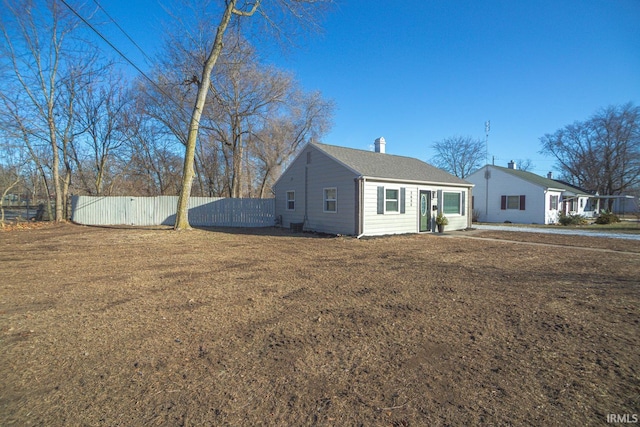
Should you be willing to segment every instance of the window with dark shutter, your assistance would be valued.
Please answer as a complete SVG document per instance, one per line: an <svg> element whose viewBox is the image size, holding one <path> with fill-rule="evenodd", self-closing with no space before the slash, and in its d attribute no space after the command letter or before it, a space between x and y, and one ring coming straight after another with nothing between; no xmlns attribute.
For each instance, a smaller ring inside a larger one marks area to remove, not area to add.
<svg viewBox="0 0 640 427"><path fill-rule="evenodd" d="M403 187L401 187L400 192L400 213L402 214L406 213L405 212L406 189Z"/></svg>
<svg viewBox="0 0 640 427"><path fill-rule="evenodd" d="M520 198L520 210L525 210L525 195L521 195Z"/></svg>
<svg viewBox="0 0 640 427"><path fill-rule="evenodd" d="M507 206L507 197L508 196L504 195L502 196L501 197L501 210L506 210Z"/></svg>

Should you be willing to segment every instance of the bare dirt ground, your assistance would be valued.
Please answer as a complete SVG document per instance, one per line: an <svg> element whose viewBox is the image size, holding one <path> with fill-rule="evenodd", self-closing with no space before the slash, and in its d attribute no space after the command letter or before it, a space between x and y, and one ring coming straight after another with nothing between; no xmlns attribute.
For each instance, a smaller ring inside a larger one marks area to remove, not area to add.
<svg viewBox="0 0 640 427"><path fill-rule="evenodd" d="M364 240L322 237L276 230L197 230L179 233L160 229L113 229L64 225L0 232L0 425L90 426L313 425L415 426L434 425L607 425L607 414L640 414L640 242L518 233L475 232L461 236L411 235ZM554 244L550 246L517 243L503 238Z"/></svg>

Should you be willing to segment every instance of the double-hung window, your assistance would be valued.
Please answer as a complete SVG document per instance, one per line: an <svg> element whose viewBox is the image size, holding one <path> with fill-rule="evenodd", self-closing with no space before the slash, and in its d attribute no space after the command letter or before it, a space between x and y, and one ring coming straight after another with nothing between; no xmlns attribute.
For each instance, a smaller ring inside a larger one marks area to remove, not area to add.
<svg viewBox="0 0 640 427"><path fill-rule="evenodd" d="M389 188L382 186L377 186L377 214L397 213L404 214L405 210L406 188L404 187Z"/></svg>
<svg viewBox="0 0 640 427"><path fill-rule="evenodd" d="M287 205L287 210L295 210L295 191L287 191L286 195Z"/></svg>
<svg viewBox="0 0 640 427"><path fill-rule="evenodd" d="M557 210L558 208L559 196L557 195L550 195L550 210Z"/></svg>
<svg viewBox="0 0 640 427"><path fill-rule="evenodd" d="M385 189L385 212L399 212L399 189Z"/></svg>
<svg viewBox="0 0 640 427"><path fill-rule="evenodd" d="M513 196L502 195L501 198L501 210L525 210L525 203L526 199L525 195Z"/></svg>
<svg viewBox="0 0 640 427"><path fill-rule="evenodd" d="M334 188L324 188L323 192L324 194L323 211L329 213L337 213L337 188L333 187Z"/></svg>

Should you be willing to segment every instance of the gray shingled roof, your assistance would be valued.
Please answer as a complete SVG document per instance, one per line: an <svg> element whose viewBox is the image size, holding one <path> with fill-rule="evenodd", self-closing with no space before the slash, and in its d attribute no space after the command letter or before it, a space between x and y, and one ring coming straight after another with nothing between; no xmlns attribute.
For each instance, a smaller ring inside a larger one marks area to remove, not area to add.
<svg viewBox="0 0 640 427"><path fill-rule="evenodd" d="M538 175L531 172L516 169L512 169L499 166L492 165L493 168L497 169L542 187L545 188L563 189L567 186L556 181Z"/></svg>
<svg viewBox="0 0 640 427"><path fill-rule="evenodd" d="M566 190L582 195L589 195L585 191L572 186L566 183L551 179L546 178L530 172L502 167L493 165L493 167L500 170L545 188L550 188Z"/></svg>
<svg viewBox="0 0 640 427"><path fill-rule="evenodd" d="M577 195L593 196L594 195L586 190L573 186L563 181L557 180L553 180L564 186L565 190L567 190L576 194Z"/></svg>
<svg viewBox="0 0 640 427"><path fill-rule="evenodd" d="M414 158L342 147L317 143L311 143L318 149L365 177L424 182L432 182L472 186L473 184L420 160Z"/></svg>

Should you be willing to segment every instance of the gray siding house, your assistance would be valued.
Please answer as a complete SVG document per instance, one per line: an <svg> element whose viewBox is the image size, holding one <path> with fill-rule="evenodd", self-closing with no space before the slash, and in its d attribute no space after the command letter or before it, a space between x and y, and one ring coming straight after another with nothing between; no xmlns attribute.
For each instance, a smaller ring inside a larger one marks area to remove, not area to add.
<svg viewBox="0 0 640 427"><path fill-rule="evenodd" d="M446 230L464 229L471 226L470 204L472 184L415 158L385 154L385 138L378 138L373 152L317 143L308 144L297 156L274 185L276 202L275 209L277 221L284 227L298 227L305 230L335 234L363 236L428 232L436 230L434 218L441 211L449 220Z"/></svg>

